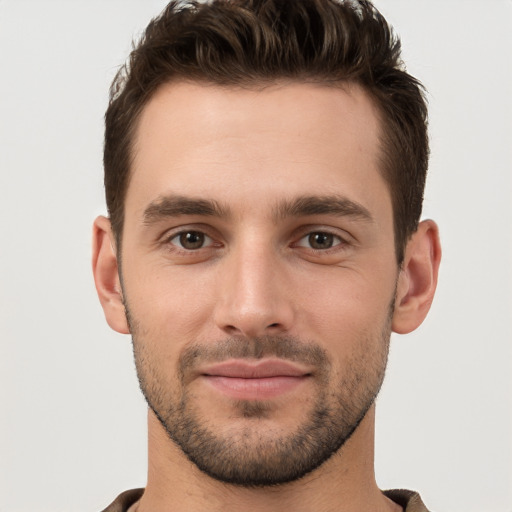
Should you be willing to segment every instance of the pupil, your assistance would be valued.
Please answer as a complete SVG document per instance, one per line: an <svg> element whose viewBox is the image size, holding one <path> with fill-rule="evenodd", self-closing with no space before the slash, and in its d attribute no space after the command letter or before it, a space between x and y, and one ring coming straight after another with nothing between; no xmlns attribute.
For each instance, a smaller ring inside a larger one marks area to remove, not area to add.
<svg viewBox="0 0 512 512"><path fill-rule="evenodd" d="M333 246L333 235L326 233L314 233L309 236L309 241L312 248L319 249L325 249L329 248Z"/></svg>
<svg viewBox="0 0 512 512"><path fill-rule="evenodd" d="M203 246L204 240L204 234L197 232L187 232L180 235L180 242L183 247L187 249L197 249Z"/></svg>

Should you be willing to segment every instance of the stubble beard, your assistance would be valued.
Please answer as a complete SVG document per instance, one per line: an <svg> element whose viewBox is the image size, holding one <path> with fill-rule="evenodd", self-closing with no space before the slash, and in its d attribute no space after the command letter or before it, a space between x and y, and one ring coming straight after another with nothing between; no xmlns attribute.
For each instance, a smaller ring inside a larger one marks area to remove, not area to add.
<svg viewBox="0 0 512 512"><path fill-rule="evenodd" d="M148 338L144 340L138 324L132 317L126 307L133 343L134 355L140 387L149 406L162 425L169 437L200 470L211 477L222 482L245 487L273 486L298 480L317 468L338 452L355 431L376 399L384 377L389 347L390 331L390 317L376 339L366 337L360 340L358 352L350 357L340 376L334 376L328 352L315 343L306 343L293 337L267 336L256 338L229 338L216 343L196 344L186 347L179 358L177 373L177 389L171 389L169 381L159 377L157 360L148 348L152 344ZM265 357L277 357L315 367L315 391L314 400L302 422L291 431L265 430L265 419L273 414L274 403L264 401L242 400L233 402L234 417L246 419L244 426L226 430L219 429L202 414L187 386L187 377L193 367L206 362L220 362L229 358L244 358L259 359Z"/></svg>

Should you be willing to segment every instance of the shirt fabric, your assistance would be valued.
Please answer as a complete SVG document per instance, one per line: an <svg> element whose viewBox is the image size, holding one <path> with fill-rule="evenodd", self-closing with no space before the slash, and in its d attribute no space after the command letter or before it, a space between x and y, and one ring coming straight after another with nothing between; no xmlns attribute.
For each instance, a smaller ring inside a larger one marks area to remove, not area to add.
<svg viewBox="0 0 512 512"><path fill-rule="evenodd" d="M386 496L403 508L404 512L428 512L418 493L412 491L401 489L394 490L383 491ZM130 512L130 508L140 499L145 489L141 488L126 491L119 495L114 502L101 512Z"/></svg>

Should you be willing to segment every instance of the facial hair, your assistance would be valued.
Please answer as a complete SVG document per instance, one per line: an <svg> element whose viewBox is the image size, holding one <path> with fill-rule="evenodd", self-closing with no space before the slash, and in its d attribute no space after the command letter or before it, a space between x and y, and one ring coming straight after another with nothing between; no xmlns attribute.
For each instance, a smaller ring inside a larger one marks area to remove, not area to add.
<svg viewBox="0 0 512 512"><path fill-rule="evenodd" d="M355 353L347 357L341 372L335 371L328 352L315 342L307 342L291 336L266 336L255 338L238 337L221 340L217 342L197 343L185 346L178 360L177 368L165 369L167 379L157 371L159 365L158 356L151 351L151 343L125 305L132 336L135 361L140 387L149 406L163 426L169 437L202 472L222 482L245 487L275 486L297 480L316 469L339 451L354 432L376 399L384 377L389 346L391 320L390 315L380 332L372 337L367 334L356 343ZM303 364L313 368L314 395L302 420L292 429L265 428L265 420L271 416L276 406L272 401L239 400L232 403L235 416L246 420L242 427L238 421L233 429L221 429L205 415L198 405L194 392L190 391L190 379L196 368L207 363L218 363L231 358L252 360L273 357ZM175 385L169 385L168 373L175 371Z"/></svg>

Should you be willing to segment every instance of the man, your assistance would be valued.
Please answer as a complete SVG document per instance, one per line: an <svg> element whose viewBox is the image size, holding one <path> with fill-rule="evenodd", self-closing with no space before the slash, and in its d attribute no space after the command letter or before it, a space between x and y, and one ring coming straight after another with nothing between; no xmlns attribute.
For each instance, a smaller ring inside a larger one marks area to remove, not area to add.
<svg viewBox="0 0 512 512"><path fill-rule="evenodd" d="M436 288L440 251L437 226L431 221L419 222L428 156L425 103L419 83L401 68L399 43L384 20L370 3L327 0L238 0L196 4L171 3L148 27L143 38L113 83L106 121L104 165L109 218L99 217L94 224L93 268L97 290L109 325L118 332L131 334L140 385L149 405L149 466L147 487L122 494L106 511L282 511L426 511L418 495L409 491L379 491L373 472L375 401L384 376L391 332L408 333L419 326L427 314Z"/></svg>

